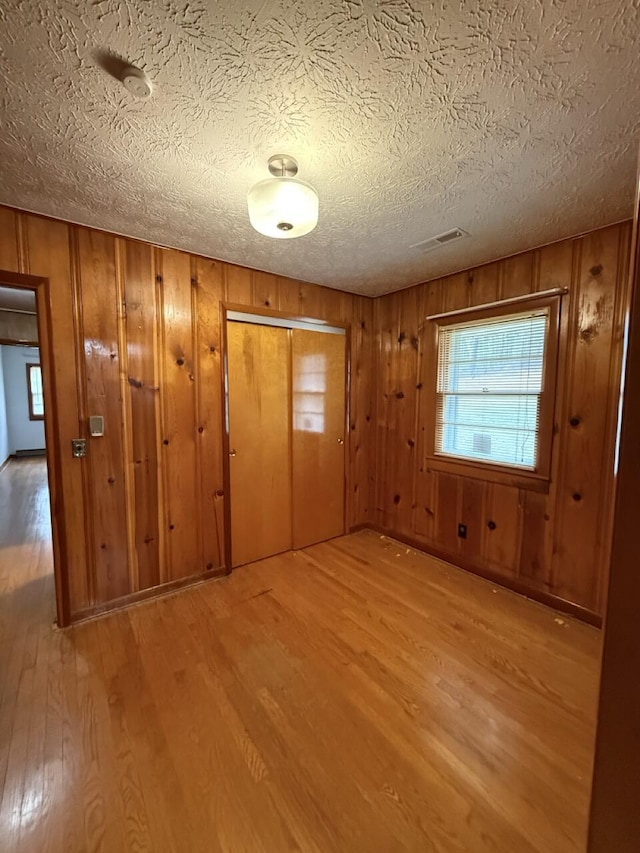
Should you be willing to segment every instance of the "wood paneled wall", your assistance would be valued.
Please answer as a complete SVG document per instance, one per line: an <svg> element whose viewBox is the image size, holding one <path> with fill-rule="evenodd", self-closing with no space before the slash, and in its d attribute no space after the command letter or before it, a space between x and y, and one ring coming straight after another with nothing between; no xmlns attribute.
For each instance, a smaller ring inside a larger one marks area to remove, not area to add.
<svg viewBox="0 0 640 853"><path fill-rule="evenodd" d="M625 315L628 309L628 268L630 227L627 222L382 297L375 302L376 347L374 369L376 380L376 481L374 521L377 526L463 566L546 600L553 596L584 609L592 617L603 612L610 547L614 476L614 453ZM556 287L570 288L563 300L561 341L551 483L549 495L464 477L428 472L425 462L424 429L428 393L425 387L426 367L422 350L424 318L428 315ZM468 538L464 541L457 536L458 521L467 524Z"/></svg>
<svg viewBox="0 0 640 853"><path fill-rule="evenodd" d="M106 233L0 207L0 269L48 277L58 421L58 449L62 463L61 490L64 503L69 597L72 617L77 617L123 597L224 569L222 432L223 416L220 300L351 324L350 425L347 478L347 524L353 526L369 523L374 469L370 463L372 390L371 377L373 302L369 299L111 235ZM87 417L91 414L105 415L105 437L88 438ZM89 454L84 461L71 458L71 438L87 437Z"/></svg>
<svg viewBox="0 0 640 853"><path fill-rule="evenodd" d="M350 428L347 473L347 526L371 524L465 567L547 600L552 596L583 609L591 618L603 613L612 517L613 466L624 322L628 306L627 278L630 224L620 224L373 300L0 207L0 269L48 277L56 391L59 401L56 439L60 456L70 610L74 618L143 591L224 570L222 427L223 413L220 302L272 309L351 324ZM429 472L424 461L425 367L422 346L425 316L559 286L570 288L564 299L551 487L548 495L463 477ZM71 459L71 438L87 436L88 415L105 415L106 437L90 440L87 460ZM456 537L459 520L467 524L467 540Z"/></svg>

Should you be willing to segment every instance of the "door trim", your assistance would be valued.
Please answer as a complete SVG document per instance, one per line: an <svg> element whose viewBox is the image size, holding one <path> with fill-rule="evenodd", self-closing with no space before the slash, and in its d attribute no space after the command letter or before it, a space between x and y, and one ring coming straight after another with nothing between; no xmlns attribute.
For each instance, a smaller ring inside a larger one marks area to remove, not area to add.
<svg viewBox="0 0 640 853"><path fill-rule="evenodd" d="M271 325L281 325L292 329L292 324L300 324L299 328L305 328L309 325L320 327L326 327L345 330L345 334L351 324L336 320L330 320L285 312L274 309L258 306L257 307L235 303L221 301L221 306L224 312L224 320L227 321L227 315L231 313L243 314L246 318L245 322L253 322L260 323L260 318L266 319L279 320L279 323L271 323ZM248 319L252 317L257 319ZM323 329L315 329L321 331Z"/></svg>
<svg viewBox="0 0 640 853"><path fill-rule="evenodd" d="M229 457L230 445L229 427L230 423L229 406L228 362L228 322L252 322L260 324L260 318L269 318L282 321L279 323L264 323L268 325L281 325L286 328L310 329L317 331L331 330L345 336L345 438L344 449L345 459L343 485L344 531L348 531L348 479L350 472L351 446L350 413L351 363L351 324L336 320L329 320L284 312L269 308L257 307L221 301L220 306L222 357L221 381L222 387L222 431L224 510L224 552L226 573L230 574L233 570L231 543L231 497ZM243 314L247 320L234 320L229 314ZM253 315L256 319L250 320Z"/></svg>
<svg viewBox="0 0 640 853"><path fill-rule="evenodd" d="M36 297L39 342L35 344L40 349L40 360L44 382L45 413L44 418L45 437L52 534L52 543L57 622L59 627L66 627L70 622L69 586L64 501L61 460L59 454L60 441L54 366L55 360L53 345L49 284L48 278L0 270L0 284L20 289L35 291ZM24 342L12 342L24 346Z"/></svg>
<svg viewBox="0 0 640 853"><path fill-rule="evenodd" d="M273 317L245 312L229 310L227 316L227 321L242 322L257 325L264 325L281 328L313 331L321 333L333 334L342 336L346 335L346 329L343 327L315 323L310 320L306 321L297 320L286 318Z"/></svg>
<svg viewBox="0 0 640 853"><path fill-rule="evenodd" d="M637 576L638 559L637 526L637 491L640 478L640 458L637 439L640 418L640 158L637 165L635 205L629 264L629 303L622 376L622 406L618 426L617 471L607 604L604 622L604 633L589 822L587 853L606 853L615 849L619 853L630 853L637 850L640 822L637 798L638 769L640 760L640 731L637 724L640 711L640 688L635 677L640 663L640 635L638 631L638 613L640 598Z"/></svg>

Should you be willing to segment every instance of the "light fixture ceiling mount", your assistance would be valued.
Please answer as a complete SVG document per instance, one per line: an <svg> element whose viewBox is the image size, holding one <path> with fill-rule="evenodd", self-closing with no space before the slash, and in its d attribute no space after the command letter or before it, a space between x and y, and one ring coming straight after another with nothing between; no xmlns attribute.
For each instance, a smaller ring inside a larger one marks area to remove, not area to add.
<svg viewBox="0 0 640 853"><path fill-rule="evenodd" d="M296 178L298 171L298 165L295 159L288 155L273 155L268 162L268 169L273 177L261 181L252 187L248 194L247 199L250 222L259 233L272 238L289 239L305 235L314 229L318 220L319 199L316 190L307 183Z"/></svg>
<svg viewBox="0 0 640 853"><path fill-rule="evenodd" d="M294 158L287 155L273 155L268 162L268 169L272 176L277 177L295 178L298 172L298 163Z"/></svg>

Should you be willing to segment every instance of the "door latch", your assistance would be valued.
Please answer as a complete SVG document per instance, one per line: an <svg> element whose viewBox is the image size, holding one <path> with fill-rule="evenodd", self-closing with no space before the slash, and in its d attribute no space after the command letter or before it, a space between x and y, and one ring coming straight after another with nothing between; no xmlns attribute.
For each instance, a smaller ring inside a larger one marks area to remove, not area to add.
<svg viewBox="0 0 640 853"><path fill-rule="evenodd" d="M83 439L72 439L72 454L73 458L86 458L86 439L82 438Z"/></svg>

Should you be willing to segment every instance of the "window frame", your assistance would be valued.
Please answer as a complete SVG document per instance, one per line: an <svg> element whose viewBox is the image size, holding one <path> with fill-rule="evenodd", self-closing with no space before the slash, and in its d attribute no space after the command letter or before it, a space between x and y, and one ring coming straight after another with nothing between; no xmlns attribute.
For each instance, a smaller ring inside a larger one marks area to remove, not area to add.
<svg viewBox="0 0 640 853"><path fill-rule="evenodd" d="M426 429L426 470L470 477L536 491L548 492L550 482L556 399L561 307L561 294L542 296L532 294L530 298L509 300L475 308L468 308L429 318L427 325L427 347L428 383ZM435 449L438 405L437 384L440 328L461 324L514 316L547 307L549 320L546 335L543 374L543 387L540 397L540 411L536 465L534 469L521 468L507 463L475 460L437 453Z"/></svg>
<svg viewBox="0 0 640 853"><path fill-rule="evenodd" d="M44 381L41 363L26 363L27 386L29 417L30 421L44 421ZM43 389L42 398L43 396L43 414L38 414L34 413L33 402L33 395L31 375L32 368L38 368L40 371L41 381Z"/></svg>

